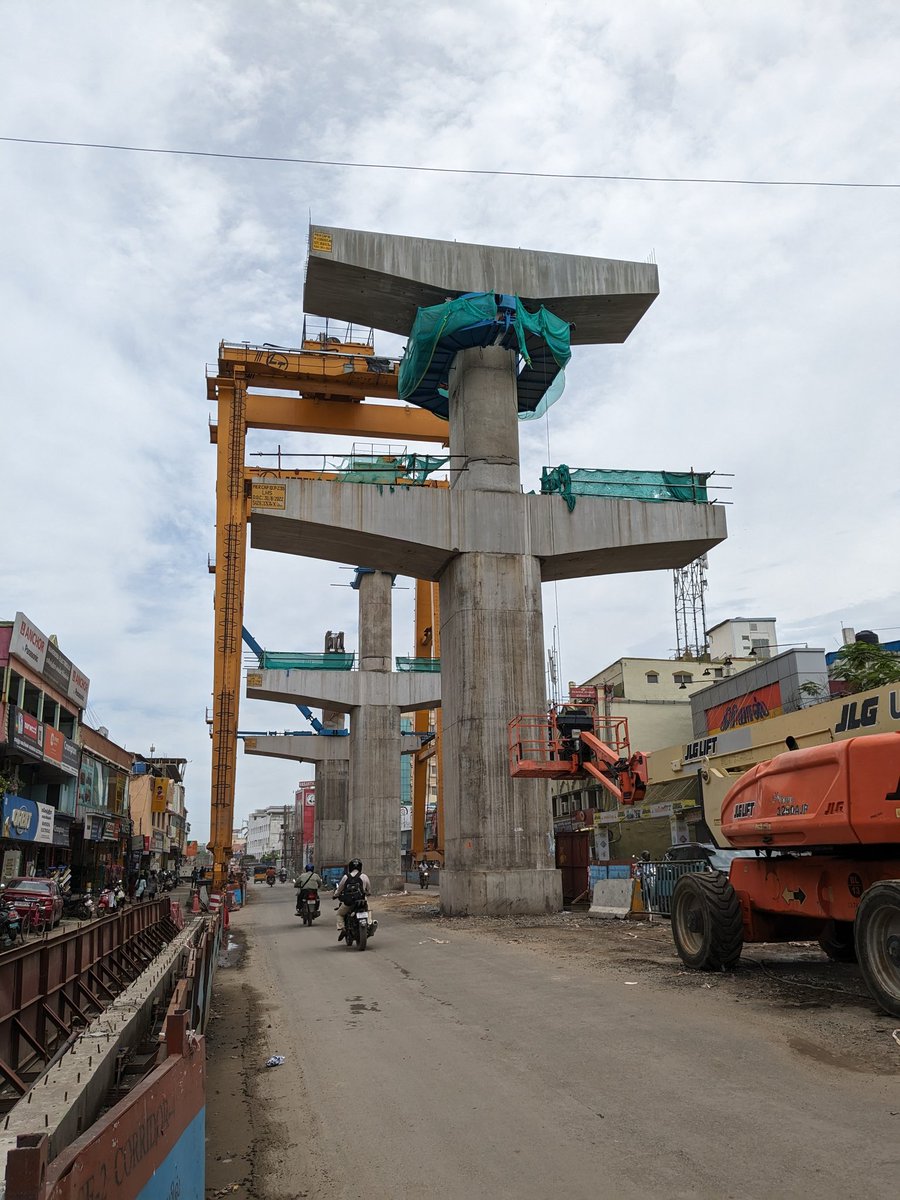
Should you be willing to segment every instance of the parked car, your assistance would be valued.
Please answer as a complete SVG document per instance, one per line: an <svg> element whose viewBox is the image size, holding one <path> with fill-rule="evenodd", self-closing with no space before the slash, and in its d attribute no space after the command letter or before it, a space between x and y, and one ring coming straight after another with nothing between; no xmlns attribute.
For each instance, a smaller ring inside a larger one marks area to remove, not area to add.
<svg viewBox="0 0 900 1200"><path fill-rule="evenodd" d="M705 860L710 870L720 870L727 873L733 860L738 857L756 857L755 850L722 849L710 843L689 842L670 846L663 855L663 861L680 862L696 862Z"/></svg>
<svg viewBox="0 0 900 1200"><path fill-rule="evenodd" d="M63 899L55 880L39 877L20 877L9 880L4 895L5 901L14 907L24 922L32 923L39 920L42 925L54 927L60 923L63 911ZM39 914L39 918L34 917L35 909Z"/></svg>

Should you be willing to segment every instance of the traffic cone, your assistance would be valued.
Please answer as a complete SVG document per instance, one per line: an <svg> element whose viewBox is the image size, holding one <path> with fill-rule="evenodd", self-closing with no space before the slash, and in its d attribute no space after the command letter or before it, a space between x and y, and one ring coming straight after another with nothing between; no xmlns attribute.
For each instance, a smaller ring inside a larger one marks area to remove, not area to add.
<svg viewBox="0 0 900 1200"><path fill-rule="evenodd" d="M201 911L199 897L199 889L194 889L192 892L192 906L191 910L192 914L199 914Z"/></svg>

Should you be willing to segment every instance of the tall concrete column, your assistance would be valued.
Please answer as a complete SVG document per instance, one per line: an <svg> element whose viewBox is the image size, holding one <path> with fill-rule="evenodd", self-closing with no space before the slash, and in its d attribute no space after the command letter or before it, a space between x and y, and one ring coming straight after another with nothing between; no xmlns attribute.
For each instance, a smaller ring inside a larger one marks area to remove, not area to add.
<svg viewBox="0 0 900 1200"><path fill-rule="evenodd" d="M519 712L543 712L546 708L540 562L531 554L471 551L455 555L440 577L443 720L443 764L445 793L457 799L445 812L445 868L441 877L441 904L447 914L557 911L561 906L561 884L551 851L552 817L548 784L511 778L507 753L507 721ZM499 494L520 492L515 354L498 346L458 353L450 377L449 406L452 461L465 469L454 473L453 489L480 492L481 542L487 546L508 543L509 530L490 526L503 521L504 507ZM494 507L485 493L499 493Z"/></svg>
<svg viewBox="0 0 900 1200"><path fill-rule="evenodd" d="M375 893L396 890L401 886L400 859L400 709L394 704L364 704L353 709L351 715L349 796L350 829L349 854L361 858ZM391 607L392 574L379 571L369 571L358 574L359 602L359 664L361 673L377 672L386 675L391 673L392 636Z"/></svg>
<svg viewBox="0 0 900 1200"><path fill-rule="evenodd" d="M349 856L348 836L349 778L349 762L335 760L317 763L315 769L316 793L315 824L315 851L316 867L335 866L345 863ZM322 721L326 729L343 729L345 722L345 715L339 711L323 710Z"/></svg>

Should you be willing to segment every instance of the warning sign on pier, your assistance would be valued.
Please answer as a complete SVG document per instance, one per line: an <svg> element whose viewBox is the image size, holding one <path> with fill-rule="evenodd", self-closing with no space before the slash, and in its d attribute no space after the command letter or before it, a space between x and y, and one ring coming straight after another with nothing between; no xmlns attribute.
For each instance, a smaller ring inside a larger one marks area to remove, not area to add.
<svg viewBox="0 0 900 1200"><path fill-rule="evenodd" d="M251 507L256 508L285 510L286 485L282 484L253 483L251 491Z"/></svg>

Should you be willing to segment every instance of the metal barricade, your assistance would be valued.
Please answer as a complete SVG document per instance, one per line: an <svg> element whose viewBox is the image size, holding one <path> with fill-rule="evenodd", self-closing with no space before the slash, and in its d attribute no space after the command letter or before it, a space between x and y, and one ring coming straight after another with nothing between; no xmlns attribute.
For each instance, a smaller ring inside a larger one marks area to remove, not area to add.
<svg viewBox="0 0 900 1200"><path fill-rule="evenodd" d="M652 914L671 916L672 898L676 884L683 875L711 870L708 861L704 859L673 862L665 860L655 861L645 861L635 865L634 874L640 881L643 900L645 909Z"/></svg>

